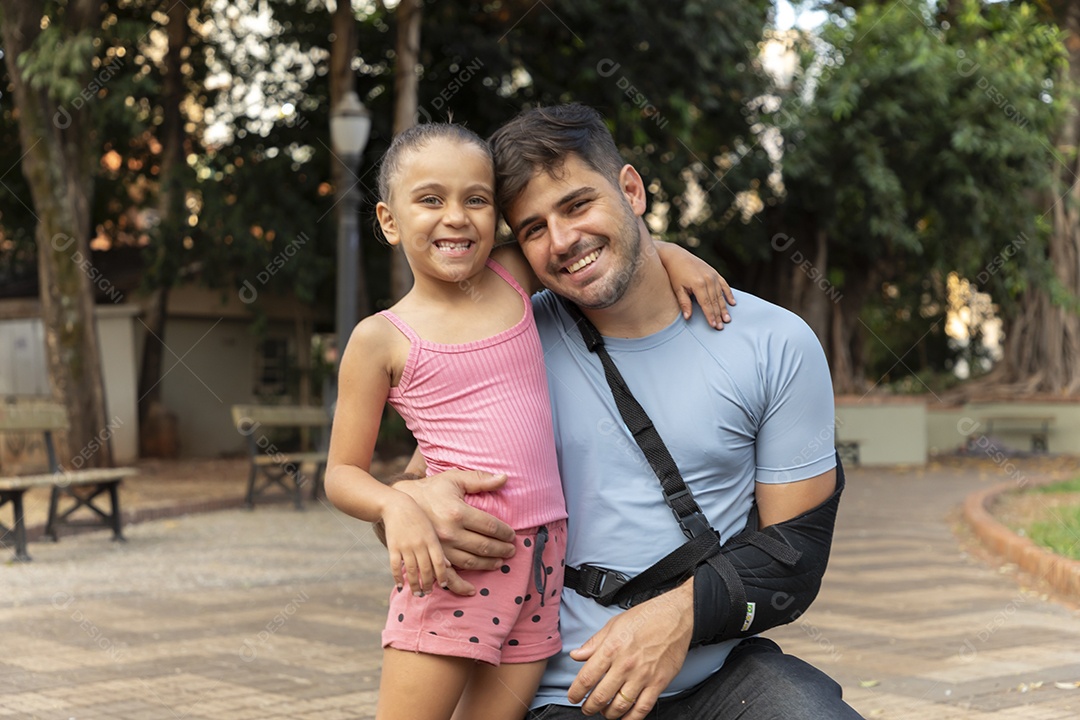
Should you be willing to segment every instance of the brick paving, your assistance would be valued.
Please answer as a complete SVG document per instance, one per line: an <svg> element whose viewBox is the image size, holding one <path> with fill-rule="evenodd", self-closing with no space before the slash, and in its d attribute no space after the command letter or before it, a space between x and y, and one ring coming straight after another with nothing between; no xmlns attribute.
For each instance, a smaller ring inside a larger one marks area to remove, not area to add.
<svg viewBox="0 0 1080 720"><path fill-rule="evenodd" d="M169 518L126 526L127 544L111 543L108 531L63 537L59 543L31 542L32 563L0 565L0 718L94 719L259 718L373 718L380 659L378 644L389 585L384 553L366 526L317 503L301 514L282 504ZM843 685L847 699L867 718L1051 720L1080 717L1080 690L1055 686L1080 682L1080 615L1065 604L1048 600L1009 573L967 553L953 532L949 515L967 493L1006 479L989 463L966 461L909 470L852 470L825 586L813 608L795 624L769 633L786 648L827 671ZM154 488L126 482L123 499L128 509L175 507L205 500L210 486L221 500L241 497L245 475L242 462L222 477L201 477L194 486L158 475Z"/></svg>

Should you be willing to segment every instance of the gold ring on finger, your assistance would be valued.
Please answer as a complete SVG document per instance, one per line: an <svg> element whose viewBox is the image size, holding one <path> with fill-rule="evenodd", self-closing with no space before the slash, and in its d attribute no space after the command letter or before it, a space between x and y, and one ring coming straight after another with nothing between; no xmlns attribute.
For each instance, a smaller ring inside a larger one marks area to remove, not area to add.
<svg viewBox="0 0 1080 720"><path fill-rule="evenodd" d="M632 705L636 702L636 698L632 698L628 697L620 690L616 693L621 699L630 705Z"/></svg>

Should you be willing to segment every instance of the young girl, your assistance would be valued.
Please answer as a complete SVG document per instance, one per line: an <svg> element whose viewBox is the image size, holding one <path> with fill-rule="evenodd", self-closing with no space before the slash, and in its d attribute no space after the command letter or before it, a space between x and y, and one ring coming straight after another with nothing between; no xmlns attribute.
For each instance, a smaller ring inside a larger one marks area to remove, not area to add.
<svg viewBox="0 0 1080 720"><path fill-rule="evenodd" d="M566 514L558 473L545 368L529 297L538 284L516 246L493 250L497 220L492 156L484 140L456 124L424 124L396 136L384 159L379 176L378 220L390 244L401 245L414 275L414 288L391 309L364 319L354 330L342 358L326 481L327 495L339 509L364 521L383 522L395 584L382 640L385 649L377 715L379 719L522 718L538 685L546 660L561 648L558 620L566 537ZM468 597L447 590L449 565L427 516L409 496L381 483L368 473L383 409L387 401L404 417L432 474L460 467L508 476L500 491L467 496L469 503L507 522L516 531L515 554L497 570L459 572L478 592ZM687 252L661 242L677 277L694 278L698 296L715 295L716 274ZM682 284L673 280L677 293L684 297Z"/></svg>

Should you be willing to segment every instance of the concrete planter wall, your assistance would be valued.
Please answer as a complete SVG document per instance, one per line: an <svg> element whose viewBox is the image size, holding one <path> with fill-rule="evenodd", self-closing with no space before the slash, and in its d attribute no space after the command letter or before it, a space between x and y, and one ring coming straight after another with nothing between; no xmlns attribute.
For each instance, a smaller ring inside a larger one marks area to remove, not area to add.
<svg viewBox="0 0 1080 720"><path fill-rule="evenodd" d="M836 437L838 445L857 449L859 466L911 464L920 465L927 461L927 411L925 399L918 397L885 397L863 398L851 396L836 397Z"/></svg>

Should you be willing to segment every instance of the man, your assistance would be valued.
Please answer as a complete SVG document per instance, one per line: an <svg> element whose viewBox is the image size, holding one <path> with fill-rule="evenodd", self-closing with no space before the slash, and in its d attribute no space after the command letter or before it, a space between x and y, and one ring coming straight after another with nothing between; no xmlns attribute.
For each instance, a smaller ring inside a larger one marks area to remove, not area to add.
<svg viewBox="0 0 1080 720"><path fill-rule="evenodd" d="M623 162L599 114L579 104L525 111L492 136L499 205L529 264L548 289L532 301L546 360L560 467L569 514L567 565L606 568L633 577L687 541L660 492L660 483L621 417L599 360L586 347L574 316L552 293L574 302L604 337L604 343L631 392L649 415L703 513L726 546L673 589L624 609L569 589L563 592L561 618L564 651L550 661L529 717L566 718L599 713L608 718L859 718L842 700L839 686L824 674L761 638L740 639L798 616L815 596L827 559L838 492L833 440L833 400L826 361L814 334L797 316L746 294L740 295L737 320L722 333L713 332L700 313L684 321L645 224L646 190L638 172ZM431 517L455 566L491 569L508 551L509 527L461 502L461 493L494 489L491 480L454 472L396 485L417 499ZM759 532L740 535L756 503ZM775 549L765 534L791 550Z"/></svg>

